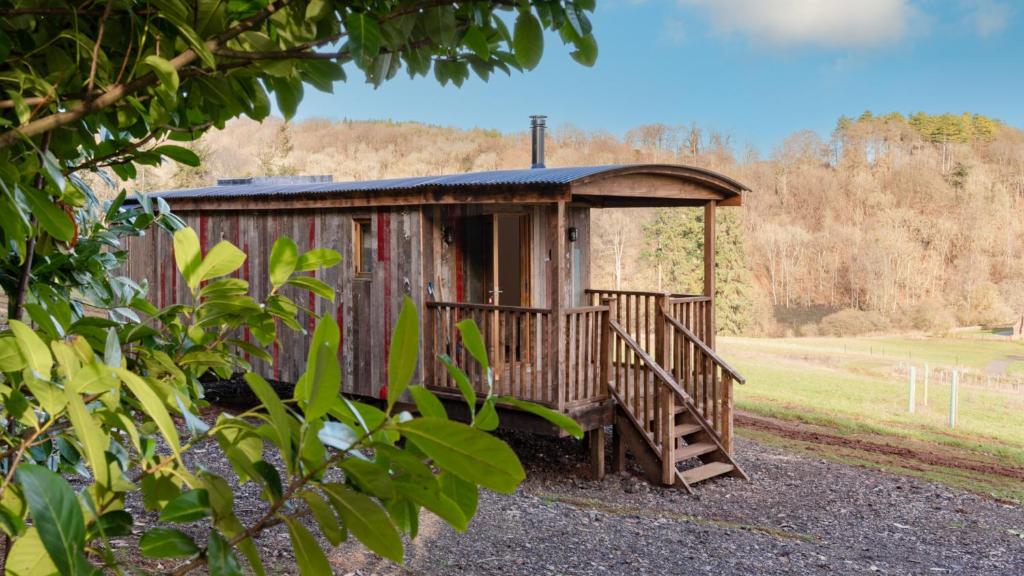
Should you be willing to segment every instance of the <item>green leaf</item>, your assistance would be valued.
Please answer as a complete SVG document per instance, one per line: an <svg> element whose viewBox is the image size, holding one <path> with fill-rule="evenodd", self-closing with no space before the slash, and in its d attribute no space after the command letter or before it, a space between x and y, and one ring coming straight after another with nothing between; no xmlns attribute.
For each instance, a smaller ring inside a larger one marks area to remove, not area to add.
<svg viewBox="0 0 1024 576"><path fill-rule="evenodd" d="M300 521L290 516L284 515L282 517L287 525L294 553L302 576L321 576L334 573L323 551L315 539Z"/></svg>
<svg viewBox="0 0 1024 576"><path fill-rule="evenodd" d="M31 513L33 521L43 545L53 563L62 574L76 574L88 564L83 553L85 542L85 527L83 514L78 500L69 484L58 475L40 466L32 464L23 464L17 467L17 480L21 488Z"/></svg>
<svg viewBox="0 0 1024 576"><path fill-rule="evenodd" d="M463 38L463 43L467 46L481 59L485 61L490 60L490 47L486 37L482 30L478 27L474 27L469 28Z"/></svg>
<svg viewBox="0 0 1024 576"><path fill-rule="evenodd" d="M297 271L303 272L315 270L319 268L329 268L338 264L342 258L340 253L334 250L323 248L315 248L306 252L299 256L295 269Z"/></svg>
<svg viewBox="0 0 1024 576"><path fill-rule="evenodd" d="M152 152L169 158L177 162L185 165L194 167L199 166L201 162L199 156L191 150L185 147L173 145L162 145L153 149Z"/></svg>
<svg viewBox="0 0 1024 576"><path fill-rule="evenodd" d="M139 550L142 555L152 558L170 558L190 556L199 552L199 548L191 537L175 529L157 527L144 533L139 542Z"/></svg>
<svg viewBox="0 0 1024 576"><path fill-rule="evenodd" d="M345 20L353 50L353 54L357 60L367 60L375 58L379 53L382 39L381 32L378 22L370 15L363 13L350 13Z"/></svg>
<svg viewBox="0 0 1024 576"><path fill-rule="evenodd" d="M69 242L74 238L75 230L75 224L64 210L52 201L52 197L44 191L32 188L24 190L24 196L33 214L43 229L56 239L65 242Z"/></svg>
<svg viewBox="0 0 1024 576"><path fill-rule="evenodd" d="M525 477L525 473L517 457L508 445L490 435L458 422L421 417L398 425L400 432L431 458L438 467L491 490L503 493L512 493Z"/></svg>
<svg viewBox="0 0 1024 576"><path fill-rule="evenodd" d="M468 525L469 520L464 514L461 508L452 500L442 493L437 482L427 483L409 479L402 479L395 482L396 488L400 494L419 505L431 511L458 531L465 531Z"/></svg>
<svg viewBox="0 0 1024 576"><path fill-rule="evenodd" d="M340 524L336 515L333 509L324 497L318 492L311 490L305 490L300 493L300 497L305 501L312 512L321 532L327 540L332 546L336 546L345 540L346 536L344 529Z"/></svg>
<svg viewBox="0 0 1024 576"><path fill-rule="evenodd" d="M340 334L337 322L331 315L325 315L317 323L308 353L306 373L302 377L302 386L296 386L295 395L305 413L307 421L318 419L328 412L338 396L341 382L341 372L338 357L338 349L340 341Z"/></svg>
<svg viewBox="0 0 1024 576"><path fill-rule="evenodd" d="M405 390L411 380L417 366L419 354L419 323L415 306L411 299L407 295L403 300L402 307L392 337L388 361L388 390L387 399L389 411Z"/></svg>
<svg viewBox="0 0 1024 576"><path fill-rule="evenodd" d="M0 372L15 372L20 371L27 365L21 353L19 345L16 339L12 337L2 337L0 340Z"/></svg>
<svg viewBox="0 0 1024 576"><path fill-rule="evenodd" d="M67 393L67 413L76 435L83 445L86 458L90 465L97 484L105 488L110 487L110 476L106 456L106 450L110 443L109 437L88 411L80 395L76 393Z"/></svg>
<svg viewBox="0 0 1024 576"><path fill-rule="evenodd" d="M58 570L43 543L36 527L29 527L27 531L15 540L6 561L5 572L6 576L30 576L55 574Z"/></svg>
<svg viewBox="0 0 1024 576"><path fill-rule="evenodd" d="M467 402L470 415L475 414L476 410L476 393L468 377L463 370L457 366L449 356L445 355L439 355L438 358L456 383L462 395Z"/></svg>
<svg viewBox="0 0 1024 576"><path fill-rule="evenodd" d="M332 3L327 0L310 0L310 1L306 8L305 16L306 20L314 22L322 19L332 11Z"/></svg>
<svg viewBox="0 0 1024 576"><path fill-rule="evenodd" d="M199 284L196 273L202 259L199 239L196 233L192 228L186 227L175 232L173 238L174 254L177 267L189 286L195 286Z"/></svg>
<svg viewBox="0 0 1024 576"><path fill-rule="evenodd" d="M598 45L593 35L588 35L583 37L575 44L576 48L570 55L576 62L588 67L592 67L596 62L598 55Z"/></svg>
<svg viewBox="0 0 1024 576"><path fill-rule="evenodd" d="M161 522L180 523L190 522L204 518L211 513L208 491L204 489L198 488L183 492L167 504L161 512L159 518Z"/></svg>
<svg viewBox="0 0 1024 576"><path fill-rule="evenodd" d="M485 342L475 321L471 319L465 319L456 324L461 336L463 343L466 348L481 367L484 373L490 375L490 369Z"/></svg>
<svg viewBox="0 0 1024 576"><path fill-rule="evenodd" d="M339 484L326 484L322 486L338 513L347 529L370 550L385 558L398 562L403 562L403 545L397 530L385 511L372 499Z"/></svg>
<svg viewBox="0 0 1024 576"><path fill-rule="evenodd" d="M206 556L210 576L243 576L241 565L237 557L229 544L221 535L218 531L214 530L210 532ZM260 565L260 571L262 571L262 565Z"/></svg>
<svg viewBox="0 0 1024 576"><path fill-rule="evenodd" d="M295 270L298 262L298 249L296 243L290 238L286 236L281 236L273 245L269 261L269 271L271 284L275 290L286 283Z"/></svg>
<svg viewBox="0 0 1024 576"><path fill-rule="evenodd" d="M286 284L302 289L308 290L321 297L333 302L335 298L335 290L319 279L309 276L294 276L289 279Z"/></svg>
<svg viewBox="0 0 1024 576"><path fill-rule="evenodd" d="M485 401L476 415L473 422L473 426L484 431L493 431L498 427L499 419L495 406L495 397L488 397Z"/></svg>
<svg viewBox="0 0 1024 576"><path fill-rule="evenodd" d="M177 71L170 62L156 55L150 55L143 59L143 64L151 68L159 83L156 89L156 92L164 103L170 106L175 104L179 85L179 77Z"/></svg>
<svg viewBox="0 0 1024 576"><path fill-rule="evenodd" d="M361 491L378 497L382 499L392 499L395 495L395 490L388 470L380 464L356 457L343 459L339 466L346 472L346 477L354 482Z"/></svg>
<svg viewBox="0 0 1024 576"><path fill-rule="evenodd" d="M499 396L497 401L541 417L554 424L577 439L582 439L585 433L577 422L563 413L548 408L531 402L526 401L510 396Z"/></svg>
<svg viewBox="0 0 1024 576"><path fill-rule="evenodd" d="M409 391L421 415L425 417L447 419L447 413L441 401L429 390L422 386L410 386Z"/></svg>
<svg viewBox="0 0 1024 576"><path fill-rule="evenodd" d="M193 278L194 284L190 282L189 286L194 290L203 281L220 276L230 274L240 268L246 259L246 254L241 250L226 240L222 240L215 245L202 259L196 270Z"/></svg>
<svg viewBox="0 0 1024 576"><path fill-rule="evenodd" d="M475 515L478 504L479 493L476 485L457 476L443 471L439 476L439 480L442 492L459 506L467 520L472 519Z"/></svg>
<svg viewBox="0 0 1024 576"><path fill-rule="evenodd" d="M540 61L544 46L542 26L533 13L528 11L520 13L516 20L513 33L513 49L516 59L520 66L528 70L535 68Z"/></svg>
<svg viewBox="0 0 1024 576"><path fill-rule="evenodd" d="M9 327L15 338L20 349L23 358L31 369L42 378L49 378L53 367L53 358L50 351L42 340L30 327L17 320L11 319L9 323Z"/></svg>
<svg viewBox="0 0 1024 576"><path fill-rule="evenodd" d="M341 422L330 421L326 421L323 426L318 432L318 437L323 444L343 451L347 450L359 440L359 435L349 426Z"/></svg>
<svg viewBox="0 0 1024 576"><path fill-rule="evenodd" d="M180 443L176 428L166 408L157 393L140 377L125 368L115 368L114 370L121 380L131 391L139 401L145 412L153 421L165 439L176 458L180 461Z"/></svg>
<svg viewBox="0 0 1024 576"><path fill-rule="evenodd" d="M276 444L281 451L283 460L292 468L292 448L290 419L280 399L268 382L256 373L252 372L245 374L244 378L267 411L271 425L276 437Z"/></svg>
<svg viewBox="0 0 1024 576"><path fill-rule="evenodd" d="M66 185L66 180L64 176L63 170L56 156L49 150L42 154L43 173L46 177L59 191L64 192Z"/></svg>
<svg viewBox="0 0 1024 576"><path fill-rule="evenodd" d="M15 114L20 125L27 124L31 119L31 109L27 104L21 93L15 90L8 90L7 92L14 106Z"/></svg>

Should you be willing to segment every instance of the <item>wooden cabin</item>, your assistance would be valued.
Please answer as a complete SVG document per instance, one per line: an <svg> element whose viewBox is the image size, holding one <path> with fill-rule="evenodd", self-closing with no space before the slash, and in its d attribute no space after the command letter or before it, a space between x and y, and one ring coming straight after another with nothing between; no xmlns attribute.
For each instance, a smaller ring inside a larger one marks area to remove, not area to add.
<svg viewBox="0 0 1024 576"><path fill-rule="evenodd" d="M436 356L445 353L467 370L482 393L486 382L460 343L455 326L462 318L474 318L483 332L495 370L495 391L541 404L571 415L587 430L595 476L604 473L604 426L615 424L614 467L621 468L627 446L654 481L683 486L721 474L743 475L732 458L732 386L742 379L715 352L714 292L715 228L717 207L740 206L746 187L727 177L701 168L669 165L619 165L512 170L359 182L333 182L329 177L247 178L218 181L217 186L157 193L178 215L198 232L204 250L226 238L250 255L239 274L249 280L257 298L268 293L267 261L274 239L287 234L304 250L320 246L339 250L345 258L339 266L316 274L338 291L334 305L288 287L286 295L337 317L342 335L343 392L376 399L385 383L389 339L404 294L411 297L421 312L423 337L418 379L445 400L453 417L465 416L464 402ZM705 293L696 295L617 291L590 284L591 211L650 206L704 207L705 215ZM129 275L148 280L153 303L164 306L187 298L187 288L177 278L170 235L158 233L130 241ZM287 331L272 352L273 365L255 365L267 378L294 382L304 369L309 336ZM502 426L558 435L560 431L528 413L507 409L501 413Z"/></svg>

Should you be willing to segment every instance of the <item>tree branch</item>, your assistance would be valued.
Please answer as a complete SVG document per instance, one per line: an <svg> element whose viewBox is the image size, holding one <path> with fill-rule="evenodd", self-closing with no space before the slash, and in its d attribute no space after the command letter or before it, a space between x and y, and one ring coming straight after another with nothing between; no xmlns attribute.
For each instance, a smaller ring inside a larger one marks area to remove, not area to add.
<svg viewBox="0 0 1024 576"><path fill-rule="evenodd" d="M58 112L31 122L23 126L0 134L0 148L9 147L20 138L31 138L51 131L80 119L90 113L107 108L129 95L159 82L155 74L148 73L128 83L111 86L109 90L94 99L88 100L63 112ZM240 22L237 26L206 42L206 47L212 51L219 49L224 43L257 26L274 14L289 5L293 0L281 0L269 5L255 15ZM174 70L179 70L195 61L199 57L193 48L189 48L169 61Z"/></svg>

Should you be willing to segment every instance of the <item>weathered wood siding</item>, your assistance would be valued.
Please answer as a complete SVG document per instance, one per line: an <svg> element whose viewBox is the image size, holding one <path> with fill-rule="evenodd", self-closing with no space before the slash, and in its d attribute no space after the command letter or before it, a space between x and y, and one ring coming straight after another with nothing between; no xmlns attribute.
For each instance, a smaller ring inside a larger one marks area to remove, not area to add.
<svg viewBox="0 0 1024 576"><path fill-rule="evenodd" d="M337 295L334 303L316 297L306 291L286 286L281 292L302 306L313 309L318 315L330 314L338 321L342 337L340 356L343 368L343 391L354 394L376 396L386 380L387 355L391 335L404 295L409 295L420 309L424 291L421 263L421 216L415 207L384 207L360 210L202 211L177 212L178 216L198 232L204 252L224 238L248 253L246 262L236 275L249 280L253 297L261 300L269 294L268 260L274 241L284 235L291 237L302 252L316 246L338 250L343 256L343 262L335 268L315 272L318 277L336 289ZM172 240L169 234L154 229L146 237L129 240L128 273L135 281L148 281L150 300L160 308L178 302L189 302L191 298L174 265ZM305 330L298 333L279 325L280 341L269 351L275 360L272 366L255 360L254 368L265 377L293 383L303 372L315 319L301 312L298 320ZM352 235L354 218L370 218L374 240L371 244L373 271L369 278L355 278ZM241 338L252 339L247 333Z"/></svg>

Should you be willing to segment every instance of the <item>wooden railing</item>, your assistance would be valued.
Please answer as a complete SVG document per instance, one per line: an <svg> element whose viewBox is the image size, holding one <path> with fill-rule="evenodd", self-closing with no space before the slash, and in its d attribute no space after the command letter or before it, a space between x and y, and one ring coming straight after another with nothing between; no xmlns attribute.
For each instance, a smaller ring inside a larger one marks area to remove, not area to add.
<svg viewBox="0 0 1024 576"><path fill-rule="evenodd" d="M708 316L711 300L708 296L662 293L664 292L587 289L586 293L590 295L592 305L599 305L611 298L614 302L616 310L615 319L649 355L654 353L656 342L658 308L666 305L672 315L682 322L702 338L710 335L712 319Z"/></svg>
<svg viewBox="0 0 1024 576"><path fill-rule="evenodd" d="M601 379L604 361L607 356L606 349L609 337L607 327L609 310L608 306L590 306L569 309L565 311L565 326L566 336L563 341L567 347L565 354L566 359L562 376L565 383L565 406L570 408L577 405L598 402L608 397L607 386L601 382L607 382L607 378Z"/></svg>
<svg viewBox="0 0 1024 576"><path fill-rule="evenodd" d="M706 296L674 296L665 299L666 313L688 328L697 338L713 347L714 340L711 298Z"/></svg>
<svg viewBox="0 0 1024 576"><path fill-rule="evenodd" d="M676 382L689 398L696 409L718 434L726 451L732 453L732 395L734 382L744 383L744 378L715 353L709 346L683 323L667 311L662 317L666 328L662 341L665 345L661 359L662 367L669 371Z"/></svg>
<svg viewBox="0 0 1024 576"><path fill-rule="evenodd" d="M461 320L472 319L476 322L484 339L494 374L494 392L557 407L559 395L555 364L557 358L551 311L546 309L445 302L427 302L424 324L424 341L426 360L425 380L428 386L441 391L458 393L458 386L445 369L434 360L440 354L448 355L466 372L477 391L483 394L487 391L487 377L463 345L456 326Z"/></svg>

